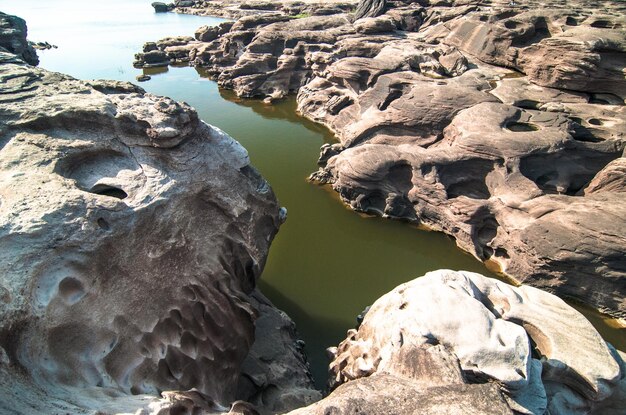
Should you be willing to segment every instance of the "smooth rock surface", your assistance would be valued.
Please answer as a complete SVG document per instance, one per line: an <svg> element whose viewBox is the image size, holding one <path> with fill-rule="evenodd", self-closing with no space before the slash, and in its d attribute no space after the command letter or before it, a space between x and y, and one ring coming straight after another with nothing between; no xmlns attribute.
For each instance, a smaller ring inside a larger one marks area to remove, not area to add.
<svg viewBox="0 0 626 415"><path fill-rule="evenodd" d="M455 413L488 414L618 414L625 398L623 386L626 377L623 358L608 345L584 317L557 297L529 286L515 287L471 272L439 270L399 286L376 301L366 313L358 330L350 330L346 339L332 351L334 358L330 366L331 386L336 388L328 397L308 407L291 412L291 414L363 413L430 414Z"/></svg>

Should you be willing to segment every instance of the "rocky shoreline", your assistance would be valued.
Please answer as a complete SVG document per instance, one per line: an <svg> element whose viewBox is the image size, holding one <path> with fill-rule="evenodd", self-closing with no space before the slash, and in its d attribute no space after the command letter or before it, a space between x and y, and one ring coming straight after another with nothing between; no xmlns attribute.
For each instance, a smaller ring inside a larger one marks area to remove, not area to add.
<svg viewBox="0 0 626 415"><path fill-rule="evenodd" d="M251 165L245 148L217 128L203 123L190 105L147 93L133 84L113 81L83 81L35 67L37 55L27 41L24 20L0 13L0 270L0 412L23 414L278 414L483 414L620 415L626 405L626 355L607 344L583 316L554 295L529 286L513 287L475 273L439 270L402 285L377 300L339 346L331 350L331 392L324 400L314 388L293 322L256 289L273 238L286 216L268 184ZM330 183L354 209L428 224L455 235L463 248L463 232L479 236L466 249L485 260L513 244L516 255L507 254L506 271L528 257L527 240L512 232L540 225L549 232L540 239L542 246L568 247L566 212L577 225L588 214L590 235L578 232L576 258L551 256L533 247L542 262L538 272L561 284L586 283L578 289L602 289L600 302L608 308L624 300L620 241L624 240L619 196L623 189L623 102L618 105L620 82L601 94L565 91L536 85L537 80L479 60L443 40L451 34L434 29L429 43L406 34L437 25L423 15L422 6L397 4L382 17L354 22L346 14L292 19L276 13L248 16L216 29L214 40L156 42L149 52L188 47L190 62L205 65L241 96L260 96L272 101L297 90L301 113L334 128L342 142L323 148L317 180ZM572 181L581 167L591 179L576 192L529 189L523 174L543 168L568 169ZM608 272L600 282L584 280L585 254ZM586 132L578 133L571 114L597 117ZM549 274L564 264L579 268L582 277ZM450 27L475 10L438 17ZM609 41L599 53L613 54ZM613 66L622 55L608 57Z"/></svg>
<svg viewBox="0 0 626 415"><path fill-rule="evenodd" d="M578 1L514 4L503 1L390 2L384 15L354 21L349 13L297 18L281 11L251 14L215 29L200 29L194 38L174 46L165 41L149 45L162 61L189 62L213 75L220 86L234 90L239 96L264 98L268 103L296 92L299 113L332 129L340 143L322 147L319 170L310 179L331 185L353 210L419 223L454 237L458 246L483 261L490 261L512 279L588 304L617 318L626 318L626 237L624 156L626 127L624 66L626 53L624 6L614 2ZM136 65L143 66L147 54L139 54Z"/></svg>

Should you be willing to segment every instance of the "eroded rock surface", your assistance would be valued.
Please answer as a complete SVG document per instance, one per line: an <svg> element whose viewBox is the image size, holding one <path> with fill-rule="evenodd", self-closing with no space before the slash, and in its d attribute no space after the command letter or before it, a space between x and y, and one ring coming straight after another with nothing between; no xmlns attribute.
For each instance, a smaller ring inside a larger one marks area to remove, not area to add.
<svg viewBox="0 0 626 415"><path fill-rule="evenodd" d="M186 104L150 94L133 84L105 81L85 82L27 65L20 56L3 51L0 55L0 358L0 413L121 413L164 414L225 412L236 399L253 400L263 413L283 412L319 398L312 385L292 323L254 289L272 240L283 218L270 186L251 165L245 148L220 130L199 120L195 111ZM281 351L280 356L267 355L271 346Z"/></svg>
<svg viewBox="0 0 626 415"><path fill-rule="evenodd" d="M354 210L415 221L454 236L458 245L480 259L495 262L508 276L566 297L573 297L620 318L626 317L626 220L622 162L625 146L626 7L621 3L581 0L570 2L449 1L393 2L382 16L354 21L353 13L295 19L283 11L246 15L212 40L195 44L188 57L192 64L203 67L219 84L245 97L264 97L268 102L297 91L300 113L331 128L340 142L322 147L321 168L311 179L330 184Z"/></svg>
<svg viewBox="0 0 626 415"><path fill-rule="evenodd" d="M626 380L623 357L607 344L584 317L557 297L529 286L513 287L475 273L440 270L401 285L376 301L368 310L358 330L350 330L346 339L333 351L334 359L330 366L331 381L334 391L319 403L289 413L293 415L340 413L379 414L383 413L416 414L468 413L475 414L621 414Z"/></svg>
<svg viewBox="0 0 626 415"><path fill-rule="evenodd" d="M172 11L184 14L215 16L233 19L254 15L278 13L301 17L313 15L328 15L342 13L356 10L358 0L179 0L172 3L166 3L164 11Z"/></svg>

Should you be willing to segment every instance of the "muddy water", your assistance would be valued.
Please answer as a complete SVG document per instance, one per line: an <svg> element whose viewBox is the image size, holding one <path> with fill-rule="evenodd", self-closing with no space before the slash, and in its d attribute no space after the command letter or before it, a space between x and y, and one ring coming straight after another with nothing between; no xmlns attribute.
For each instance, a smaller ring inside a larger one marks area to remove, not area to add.
<svg viewBox="0 0 626 415"><path fill-rule="evenodd" d="M170 68L147 71L153 79L140 85L148 91L188 102L197 109L202 119L221 128L237 139L248 149L253 163L270 182L282 205L288 208L288 217L273 245L260 286L265 294L296 321L300 333L306 342L313 372L320 386L324 384L326 361L324 349L340 341L349 327L354 327L356 315L379 296L401 283L438 268L463 269L494 275L478 261L457 249L453 241L441 234L417 230L404 223L360 216L346 209L329 189L308 183L305 178L317 168L316 161L321 143L333 141L327 130L296 115L293 98L271 107L254 100L239 100L231 92L219 90L214 82L202 78L193 68ZM27 18L30 40L54 43L59 48L39 53L42 67L84 79L103 78L131 81L143 71L132 68L133 53L139 51L144 41L175 35L190 35L199 25L220 23L221 19L171 14L154 14L147 0L112 0L96 3L77 0L0 0L0 10ZM626 332L595 313L584 310L606 339L626 350Z"/></svg>

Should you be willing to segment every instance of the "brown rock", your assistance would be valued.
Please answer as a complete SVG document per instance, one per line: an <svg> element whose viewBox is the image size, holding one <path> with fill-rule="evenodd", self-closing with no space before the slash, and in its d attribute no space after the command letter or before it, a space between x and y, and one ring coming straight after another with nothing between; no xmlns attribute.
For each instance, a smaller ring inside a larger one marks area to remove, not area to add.
<svg viewBox="0 0 626 415"><path fill-rule="evenodd" d="M332 153L326 152L320 162L326 167L312 176L333 186L353 209L421 223L454 236L459 246L482 260L493 260L512 278L581 300L616 316L624 316L626 266L621 252L626 244L626 225L617 212L624 209L622 197L593 190L602 183L619 188L621 169L606 166L623 155L626 133L623 72L626 67L623 8L620 4L577 0L568 4L530 1L514 5L507 1L484 2L446 1L397 4L381 16L352 23L345 14L282 21L278 14L241 19L225 36L197 47L193 64L206 67L223 87L232 88L239 96L260 96L270 102L297 90L299 113L334 130L341 143Z"/></svg>

